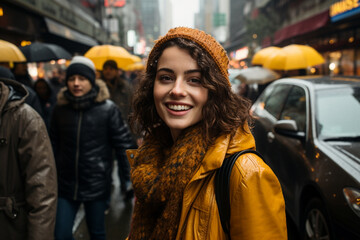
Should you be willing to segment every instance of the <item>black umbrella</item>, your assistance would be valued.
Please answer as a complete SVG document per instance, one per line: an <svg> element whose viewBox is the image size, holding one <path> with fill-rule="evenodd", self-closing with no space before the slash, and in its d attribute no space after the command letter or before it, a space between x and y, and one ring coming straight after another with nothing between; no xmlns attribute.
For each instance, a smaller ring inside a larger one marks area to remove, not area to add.
<svg viewBox="0 0 360 240"><path fill-rule="evenodd" d="M38 42L35 42L31 44L20 48L27 60L27 62L45 62L53 60L64 59L71 59L72 57L70 53L60 46L59 46L55 44L51 44Z"/></svg>

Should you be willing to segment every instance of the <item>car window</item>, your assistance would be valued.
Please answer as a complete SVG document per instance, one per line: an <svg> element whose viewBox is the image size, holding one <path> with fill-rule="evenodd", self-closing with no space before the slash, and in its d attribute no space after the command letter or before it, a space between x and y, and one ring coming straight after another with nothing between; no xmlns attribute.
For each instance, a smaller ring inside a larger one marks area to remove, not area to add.
<svg viewBox="0 0 360 240"><path fill-rule="evenodd" d="M278 85L274 87L273 90L270 95L265 101L265 104L264 109L266 110L273 116L277 119L279 118L279 115L285 100L289 91L291 87L290 85Z"/></svg>
<svg viewBox="0 0 360 240"><path fill-rule="evenodd" d="M335 89L318 90L316 94L316 110L317 132L320 138L349 137L356 137L360 136L360 126L359 122L360 116L360 88L358 87L350 88L352 87L339 87Z"/></svg>
<svg viewBox="0 0 360 240"><path fill-rule="evenodd" d="M306 127L306 97L304 89L300 87L296 86L294 86L290 91L286 100L285 103L280 119L283 120L294 120L297 124L297 126L299 131L305 131Z"/></svg>

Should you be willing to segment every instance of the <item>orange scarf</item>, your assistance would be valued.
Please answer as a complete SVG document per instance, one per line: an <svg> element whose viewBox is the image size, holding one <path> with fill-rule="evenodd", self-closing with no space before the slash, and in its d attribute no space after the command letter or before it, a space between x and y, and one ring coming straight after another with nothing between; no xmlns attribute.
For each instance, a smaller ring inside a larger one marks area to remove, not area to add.
<svg viewBox="0 0 360 240"><path fill-rule="evenodd" d="M154 137L148 137L138 151L137 157L134 161L134 166L131 171L131 175L136 199L131 227L130 240L150 239L175 239L178 229L181 213L183 194L185 188L199 167L206 152L207 145L198 125L183 131L171 148L166 148Z"/></svg>

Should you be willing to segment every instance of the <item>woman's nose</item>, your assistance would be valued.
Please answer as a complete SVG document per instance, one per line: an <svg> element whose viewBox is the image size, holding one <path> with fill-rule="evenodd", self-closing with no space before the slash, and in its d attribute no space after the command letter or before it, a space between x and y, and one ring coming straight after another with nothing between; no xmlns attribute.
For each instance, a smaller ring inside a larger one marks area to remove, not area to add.
<svg viewBox="0 0 360 240"><path fill-rule="evenodd" d="M186 89L185 82L180 78L181 79L177 79L174 83L173 87L170 92L173 95L178 96L182 96L186 95Z"/></svg>

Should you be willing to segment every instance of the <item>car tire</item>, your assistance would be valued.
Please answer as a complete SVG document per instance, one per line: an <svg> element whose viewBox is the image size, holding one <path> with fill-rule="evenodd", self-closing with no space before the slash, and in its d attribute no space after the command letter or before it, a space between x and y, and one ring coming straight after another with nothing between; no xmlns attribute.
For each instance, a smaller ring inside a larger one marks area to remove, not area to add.
<svg viewBox="0 0 360 240"><path fill-rule="evenodd" d="M325 209L321 200L317 198L313 198L308 202L306 206L305 211L303 226L304 240L333 240L330 227L329 220L326 213Z"/></svg>

